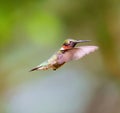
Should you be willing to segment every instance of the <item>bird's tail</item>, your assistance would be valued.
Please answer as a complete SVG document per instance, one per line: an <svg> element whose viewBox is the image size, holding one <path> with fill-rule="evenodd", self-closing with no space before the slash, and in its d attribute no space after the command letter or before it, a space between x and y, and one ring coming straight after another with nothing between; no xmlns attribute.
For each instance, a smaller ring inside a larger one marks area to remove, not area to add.
<svg viewBox="0 0 120 113"><path fill-rule="evenodd" d="M49 61L46 61L42 63L29 71L32 72L30 71L40 70L45 70L49 69L50 65L51 66L48 62Z"/></svg>
<svg viewBox="0 0 120 113"><path fill-rule="evenodd" d="M41 67L36 67L32 69L31 68L30 72L33 71L37 70Z"/></svg>
<svg viewBox="0 0 120 113"><path fill-rule="evenodd" d="M31 71L40 70L47 70L49 68L48 65L44 66L40 66L42 65L38 66L30 70L31 73Z"/></svg>

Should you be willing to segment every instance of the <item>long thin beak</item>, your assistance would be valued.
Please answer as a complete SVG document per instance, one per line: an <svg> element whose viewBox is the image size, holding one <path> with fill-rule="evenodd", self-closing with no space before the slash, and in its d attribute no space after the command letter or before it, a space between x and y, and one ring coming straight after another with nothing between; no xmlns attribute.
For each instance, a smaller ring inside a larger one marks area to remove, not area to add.
<svg viewBox="0 0 120 113"><path fill-rule="evenodd" d="M77 40L79 41L75 41L78 43L89 42L92 40Z"/></svg>

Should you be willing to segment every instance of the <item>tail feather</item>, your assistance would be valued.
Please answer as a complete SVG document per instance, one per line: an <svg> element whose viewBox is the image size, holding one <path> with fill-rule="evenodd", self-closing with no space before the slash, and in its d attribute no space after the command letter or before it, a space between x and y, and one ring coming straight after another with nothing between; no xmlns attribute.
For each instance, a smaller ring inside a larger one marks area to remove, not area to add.
<svg viewBox="0 0 120 113"><path fill-rule="evenodd" d="M40 70L47 70L49 68L46 66L39 66L37 67L36 67L30 70L31 73L31 71Z"/></svg>
<svg viewBox="0 0 120 113"><path fill-rule="evenodd" d="M33 71L40 69L38 68L40 67L36 67L32 69L31 68L30 72Z"/></svg>

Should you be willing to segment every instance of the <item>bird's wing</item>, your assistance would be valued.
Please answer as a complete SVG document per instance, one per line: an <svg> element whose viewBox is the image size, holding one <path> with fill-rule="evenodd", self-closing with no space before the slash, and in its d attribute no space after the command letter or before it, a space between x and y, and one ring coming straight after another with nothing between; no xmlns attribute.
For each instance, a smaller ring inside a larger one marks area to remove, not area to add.
<svg viewBox="0 0 120 113"><path fill-rule="evenodd" d="M76 47L70 50L64 54L64 58L66 62L73 60L77 60L85 56L86 55L91 53L92 52L93 52L98 49L98 46L79 46L81 47Z"/></svg>

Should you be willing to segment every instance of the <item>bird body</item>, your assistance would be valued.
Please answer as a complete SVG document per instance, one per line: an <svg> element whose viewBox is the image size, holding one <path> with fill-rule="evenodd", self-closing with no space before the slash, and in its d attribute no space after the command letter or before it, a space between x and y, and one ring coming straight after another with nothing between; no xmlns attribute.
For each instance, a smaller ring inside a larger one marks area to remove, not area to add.
<svg viewBox="0 0 120 113"><path fill-rule="evenodd" d="M93 52L99 48L96 46L83 46L75 47L76 44L82 42L87 42L90 40L77 40L79 41L71 39L67 39L67 41L66 39L59 51L57 52L51 57L47 60L31 70L31 71L38 70L46 70L51 68L51 69L55 70L60 67L64 64L68 62L73 60L77 60L90 53Z"/></svg>

